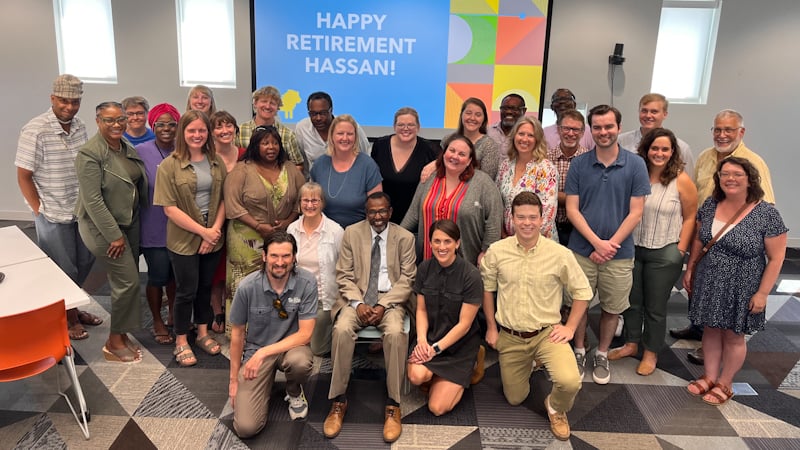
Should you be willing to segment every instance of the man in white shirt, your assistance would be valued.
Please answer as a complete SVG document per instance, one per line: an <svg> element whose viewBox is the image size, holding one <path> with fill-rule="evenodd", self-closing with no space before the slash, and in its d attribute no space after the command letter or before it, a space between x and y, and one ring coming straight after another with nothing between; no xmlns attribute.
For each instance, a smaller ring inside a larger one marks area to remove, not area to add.
<svg viewBox="0 0 800 450"><path fill-rule="evenodd" d="M624 148L632 152L636 153L643 135L655 128L662 127L664 121L668 115L668 101L663 95L656 93L648 93L641 98L639 104L639 116L640 127L635 130L622 133L618 136L618 143ZM685 164L684 171L694 180L694 157L690 147L686 142L678 138L679 153Z"/></svg>

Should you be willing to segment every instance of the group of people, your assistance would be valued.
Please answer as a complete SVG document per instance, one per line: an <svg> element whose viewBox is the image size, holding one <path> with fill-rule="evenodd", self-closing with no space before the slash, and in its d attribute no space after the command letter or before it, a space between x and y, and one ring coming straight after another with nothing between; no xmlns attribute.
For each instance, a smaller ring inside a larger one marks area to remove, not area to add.
<svg viewBox="0 0 800 450"><path fill-rule="evenodd" d="M201 85L190 90L185 113L165 102L151 107L142 96L96 106L97 134L90 139L77 114L84 84L72 75L61 75L54 81L50 109L22 128L16 159L20 189L34 213L39 246L79 285L97 258L106 265L112 302L110 333L102 352L108 362L141 362L142 352L127 334L141 327L138 257L143 253L149 270L145 292L153 318L154 340L172 346L178 365L196 365L195 349L216 356L226 329L230 337L230 392L236 434L249 438L264 428L276 369L284 372L291 419L305 418L309 407L302 387L311 373L314 355L332 355L331 408L322 428L327 438L340 434L348 407L347 393L357 332L368 325L380 329L387 376L383 439L393 443L401 434L400 390L405 377L427 393L429 410L437 416L453 410L468 387L483 378L485 343L497 350L504 396L511 405L520 404L529 396L531 371L544 366L554 384L544 403L554 436L565 441L571 433L567 417L581 386L589 356L587 342L588 303L596 296L601 308L598 343L591 360L592 380L601 385L611 381L611 360L642 354L637 374L652 374L665 343L667 301L688 254L684 286L691 295L689 317L693 326L704 329L705 374L686 388L716 406L734 396L730 386L746 355L744 335L763 329L766 297L781 269L788 231L776 210L767 165L741 142L745 128L741 114L725 109L714 118L713 145L695 161L688 146L663 125L669 102L657 93L641 97L638 130L620 134L621 112L609 105L594 106L584 121L571 90L557 89L550 100L558 122L547 129L526 112L524 97L511 93L501 100L499 123L489 125L486 105L478 98L464 101L457 131L437 144L418 136L421 121L413 107L400 108L394 116L394 133L370 143L352 115L334 115L332 97L321 91L307 97L308 116L292 130L277 121L281 93L270 85L252 93L253 118L239 125L231 114L217 109L211 90ZM73 340L88 336L82 324L97 325L97 317L75 310L68 312ZM624 347L609 349L620 317L624 317ZM168 319L161 317L164 293L168 301Z"/></svg>

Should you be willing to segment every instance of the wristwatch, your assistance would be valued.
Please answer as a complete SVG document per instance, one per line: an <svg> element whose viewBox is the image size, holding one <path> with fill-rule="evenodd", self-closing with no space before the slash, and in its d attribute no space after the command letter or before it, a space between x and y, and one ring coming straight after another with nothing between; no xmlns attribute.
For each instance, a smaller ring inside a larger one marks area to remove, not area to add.
<svg viewBox="0 0 800 450"><path fill-rule="evenodd" d="M435 343L431 346L437 355L441 353L442 351L440 347L439 346L438 342L436 343Z"/></svg>

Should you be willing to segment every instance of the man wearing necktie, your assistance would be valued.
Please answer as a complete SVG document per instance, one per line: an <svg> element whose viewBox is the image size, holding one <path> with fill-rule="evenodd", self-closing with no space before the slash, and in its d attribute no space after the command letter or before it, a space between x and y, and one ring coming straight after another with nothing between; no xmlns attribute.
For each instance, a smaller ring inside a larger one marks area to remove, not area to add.
<svg viewBox="0 0 800 450"><path fill-rule="evenodd" d="M416 261L414 235L390 221L392 211L390 197L381 191L368 196L366 203L366 220L351 225L345 230L336 267L340 296L330 312L334 321L332 341L332 356L333 368L331 384L328 397L334 402L324 424L324 435L332 439L339 434L347 407L346 391L349 381L357 332L368 325L376 326L382 333L387 379L388 400L385 410L383 437L386 442L393 442L398 439L402 431L399 402L408 346L408 336L403 330L405 311L404 307L411 297L416 270Z"/></svg>

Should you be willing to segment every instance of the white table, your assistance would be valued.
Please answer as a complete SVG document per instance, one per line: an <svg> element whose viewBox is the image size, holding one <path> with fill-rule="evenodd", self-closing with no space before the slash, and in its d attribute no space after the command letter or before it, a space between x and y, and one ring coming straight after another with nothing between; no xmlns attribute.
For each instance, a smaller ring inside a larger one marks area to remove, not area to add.
<svg viewBox="0 0 800 450"><path fill-rule="evenodd" d="M45 257L6 266L0 268L0 272L5 273L5 280L0 283L0 316L8 316L36 309L53 303L63 298L67 309L89 304L91 300L90 296L78 286L49 258Z"/></svg>
<svg viewBox="0 0 800 450"><path fill-rule="evenodd" d="M38 259L47 258L47 255L21 230L14 226L0 228L0 268L13 264L30 261Z"/></svg>

